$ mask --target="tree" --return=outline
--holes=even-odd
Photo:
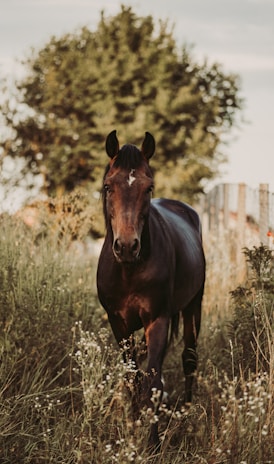
[[[120,141],[138,144],[148,129],[154,135],[157,143],[157,155],[153,164],[157,169],[158,193],[164,194],[168,187],[173,196],[183,195],[188,199],[202,190],[204,181],[215,176],[223,157],[219,150],[225,135],[235,122],[243,101],[239,97],[239,83],[237,75],[225,74],[219,64],[196,64],[187,45],[178,51],[172,30],[167,22],[160,21],[156,26],[151,16],[139,17],[128,7],[122,6],[120,12],[115,16],[108,18],[102,13],[97,29],[93,32],[84,27],[78,33],[68,34],[58,38],[53,37],[43,49],[32,54],[25,64],[28,70],[27,76],[16,84],[22,104],[12,108],[12,102],[7,100],[0,106],[6,123],[12,130],[13,135],[2,142],[5,154],[14,157],[23,157],[26,161],[28,170],[35,174],[43,173],[47,190],[54,194],[58,189],[70,191],[85,181],[97,182],[101,177],[102,166],[106,163],[104,148],[105,137],[112,129],[117,129]]]

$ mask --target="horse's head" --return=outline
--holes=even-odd
[[[155,151],[155,142],[153,136],[147,131],[140,151],[135,145],[124,145],[120,150],[118,140],[116,136],[116,131],[112,131],[108,136],[106,140],[106,152],[111,159],[105,173],[103,187],[104,207],[104,211],[107,227],[111,227],[113,239],[112,247],[114,255],[117,261],[123,263],[132,263],[139,259],[141,248],[141,240],[143,229],[148,217],[152,190],[153,190],[153,176],[148,161]]]

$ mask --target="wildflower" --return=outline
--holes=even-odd
[[[265,424],[262,429],[262,432],[261,432],[263,436],[266,436],[268,433],[268,426]]]
[[[159,420],[158,416],[157,415],[153,415],[153,416],[150,420],[150,424],[154,424],[158,422]]]

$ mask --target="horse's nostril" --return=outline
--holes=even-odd
[[[116,239],[113,246],[114,250],[117,254],[120,254],[122,250],[122,244],[120,240],[118,239]]]
[[[136,253],[137,252],[139,247],[139,243],[138,239],[135,239],[132,245],[131,249],[132,253]]]

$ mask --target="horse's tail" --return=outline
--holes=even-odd
[[[180,313],[178,312],[173,315],[172,315],[170,327],[169,344],[170,344],[173,339],[178,337],[179,327],[179,325]]]

